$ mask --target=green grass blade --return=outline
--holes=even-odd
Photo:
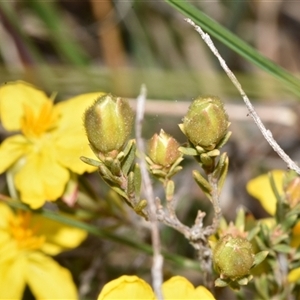
[[[44,1],[39,1],[29,0],[28,2],[31,6],[35,12],[45,24],[50,32],[53,45],[57,50],[58,54],[68,62],[74,65],[79,66],[83,66],[87,64],[88,58],[79,44],[74,41],[73,40],[69,30],[64,22],[59,10],[55,3]]]
[[[299,79],[262,55],[256,50],[234,34],[202,12],[197,8],[190,4],[184,1],[172,0],[164,0],[184,15],[189,18],[202,28],[202,29],[215,38],[246,59],[280,80],[286,87],[298,96],[300,96],[300,79]]]
[[[131,247],[152,256],[153,252],[151,245],[146,244],[114,233],[109,230],[100,228],[65,215],[63,215],[57,212],[41,208],[41,209],[34,211],[34,213],[38,213],[49,219],[74,227],[87,231],[88,233],[103,239],[105,239]],[[198,262],[186,258],[182,256],[167,252],[162,252],[163,256],[168,260],[176,264],[181,267],[186,268],[192,269],[200,271],[200,267]],[[28,206],[18,201],[12,199],[3,195],[0,195],[0,201],[7,204],[13,208],[27,211],[31,211]]]

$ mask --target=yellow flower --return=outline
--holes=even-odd
[[[143,280],[136,276],[127,276],[125,275],[111,281],[105,285],[97,299],[100,300],[105,300],[114,299],[123,300],[128,299],[132,300],[137,299],[148,299],[146,300],[156,299],[153,291],[149,284]],[[163,283],[162,288],[163,295],[166,300],[184,299],[188,299],[211,300],[215,299],[211,293],[204,287],[200,286],[196,288],[185,278],[180,276],[175,276]]]
[[[268,174],[263,174],[251,180],[247,183],[246,188],[249,194],[254,197],[257,198],[264,208],[270,215],[274,215],[276,210],[276,201],[277,201],[271,186],[270,181]],[[280,195],[283,194],[283,180],[284,170],[273,170],[272,173],[277,190]]]
[[[184,277],[178,276],[174,276],[167,281],[163,283],[162,288],[163,294],[166,300],[167,299],[173,300],[176,299],[188,299],[193,300],[191,299],[208,300],[215,299],[211,292],[207,290],[204,286],[199,286],[196,288]]]
[[[86,232],[82,230],[70,227],[48,219],[40,215],[30,213],[21,211],[14,213],[6,204],[0,203],[0,299],[21,299],[26,285],[28,285],[36,299],[77,299],[77,295],[76,288],[69,271],[61,266],[47,254],[54,255],[77,246],[86,238]]]
[[[276,209],[276,198],[270,184],[270,180],[268,174],[263,174],[249,181],[246,187],[249,194],[258,199],[267,212],[271,215],[275,215]],[[284,194],[283,185],[283,177],[286,171],[280,170],[273,170],[272,173],[277,190],[280,195]],[[298,248],[300,245],[300,221],[295,224],[292,230],[292,239],[290,245],[295,248]],[[297,282],[300,278],[300,267],[289,272],[288,277],[289,282]],[[275,222],[274,218],[269,218],[262,221],[270,226],[274,226]]]
[[[288,280],[290,283],[294,283],[298,282],[299,284],[300,274],[300,268],[296,268],[296,269],[291,270],[288,275]]]
[[[22,81],[17,81],[4,84],[0,88],[0,116],[3,127],[9,131],[22,131],[5,139],[0,147],[0,173],[7,171],[14,179],[14,183],[20,194],[21,200],[29,205],[34,209],[41,207],[47,200],[54,201],[62,195],[70,177],[70,171],[79,174],[95,170],[94,168],[82,162],[78,157],[83,156],[89,157],[93,154],[86,140],[82,119],[85,109],[91,105],[102,93],[91,93],[81,95],[54,105],[52,99],[48,98],[45,93]]]

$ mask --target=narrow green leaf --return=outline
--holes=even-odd
[[[292,247],[288,245],[284,244],[280,244],[273,246],[272,249],[278,252],[284,253],[288,253],[287,254],[291,252],[292,251]]]
[[[228,283],[220,278],[217,278],[215,281],[215,286],[218,287],[225,287],[229,284]]]
[[[82,229],[95,236],[97,236],[102,239],[109,240],[120,244],[125,245],[138,250],[149,255],[153,255],[153,251],[151,245],[136,241],[136,239],[130,239],[125,236],[118,235],[114,233],[110,230],[99,228],[93,225],[82,222],[73,218],[62,215],[54,211],[44,209],[34,210],[34,213],[38,213],[49,219],[66,224],[67,225]],[[181,267],[193,269],[199,271],[199,262],[185,258],[179,255],[173,254],[169,252],[162,252],[163,256],[168,260],[176,264]],[[27,211],[31,211],[28,206],[18,201],[2,195],[0,198],[0,202],[1,201],[16,209],[19,209]]]
[[[256,290],[259,294],[261,298],[261,300],[269,300],[270,298],[268,288],[268,280],[266,275],[265,274],[261,274],[254,282]]]
[[[85,163],[91,165],[95,167],[99,167],[102,163],[103,164],[102,162],[89,158],[82,156],[79,158]]]
[[[126,193],[118,187],[116,186],[111,186],[112,189],[121,196],[127,200],[128,200],[129,199]],[[127,202],[129,201],[125,201]],[[132,206],[131,204],[130,206]]]
[[[122,163],[122,170],[125,175],[127,175],[131,168],[134,162],[136,153],[136,144],[134,143],[132,143],[132,145],[129,151],[124,155],[126,155]]]
[[[178,150],[185,155],[194,156],[200,155],[199,154],[196,149],[187,147],[179,147]]]
[[[262,251],[258,253],[255,256],[253,266],[255,266],[259,264],[266,258],[269,253],[268,251]]]
[[[226,154],[226,156],[224,164],[221,170],[221,171],[218,183],[218,189],[219,193],[220,193],[223,187],[228,171],[229,163],[229,159],[227,155],[226,153],[223,154]]]
[[[166,199],[169,200],[173,199],[174,195],[175,186],[174,181],[170,180],[167,183],[165,190],[166,192]]]
[[[198,185],[202,190],[208,198],[211,202],[212,201],[212,197],[210,193],[211,193],[212,189],[211,185],[209,183],[198,171],[194,170],[193,173],[193,177]]]
[[[300,95],[300,80],[287,71],[282,68],[265,57],[252,47],[246,43],[237,36],[215,21],[194,6],[189,3],[185,1],[171,0],[164,0],[171,5],[184,15],[189,18],[202,28],[202,29],[215,38],[246,59],[280,80],[283,84],[298,96]]]
[[[61,12],[55,2],[45,1],[39,1],[29,0],[28,3],[34,10],[35,12],[45,24],[51,35],[51,38],[53,42],[53,46],[56,47],[58,53],[64,59],[76,66],[83,66],[87,64],[88,58],[80,44],[75,41],[74,40],[61,16]]]
[[[195,170],[192,172],[193,176],[193,177],[197,183],[200,187],[200,188],[206,190],[204,191],[211,192],[212,190],[212,188],[208,181],[197,171]]]

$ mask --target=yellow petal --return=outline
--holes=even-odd
[[[6,83],[0,87],[0,117],[3,125],[8,131],[19,130],[21,127],[21,120],[24,115],[24,103],[32,109],[34,113],[37,113],[45,101],[49,100],[45,93],[37,89],[33,86],[25,82],[21,81],[15,81]]]
[[[57,151],[57,158],[62,165],[70,169],[75,173],[80,174],[87,171],[90,172],[95,170],[95,168],[84,163],[80,160],[80,156],[93,157],[94,155],[89,146],[89,144],[83,125],[83,115],[85,111],[97,98],[104,94],[99,92],[100,93],[91,93],[80,95],[71,99],[58,103],[54,108],[56,113],[60,115],[60,118],[55,133],[55,144]]]
[[[193,294],[193,299],[211,300],[215,300],[215,299],[211,292],[208,290],[203,286],[198,286],[195,290]]]
[[[112,299],[116,300],[116,299],[120,300],[131,299],[129,300],[136,299],[146,299],[148,300],[155,299],[155,296],[150,285],[143,280],[136,276],[127,276],[125,275],[111,281],[105,285],[97,299],[100,300],[108,300]]]
[[[4,140],[4,141],[0,146],[0,173],[2,173],[5,171],[12,165],[20,158],[24,155],[25,155],[28,150],[29,145],[26,139],[21,135],[15,135]]]
[[[300,278],[300,268],[295,268],[297,269],[293,269],[290,273],[289,271],[288,277],[288,281],[293,283],[294,282],[299,282]]]
[[[0,202],[0,232],[7,229],[9,225],[9,221],[14,215],[13,211],[11,209],[7,204],[3,203]]]
[[[167,300],[181,299],[185,299],[196,300],[196,299],[203,300],[211,300],[215,299],[211,293],[204,287],[200,286],[195,289],[193,285],[184,277],[180,276],[175,276],[163,283],[162,287],[164,298]]]
[[[14,259],[3,262],[5,263],[0,263],[0,299],[22,299],[23,292],[25,288],[26,282],[25,276],[26,264],[26,260],[24,256],[19,256]]]
[[[80,95],[59,103],[54,106],[55,113],[60,114],[59,126],[59,130],[63,131],[67,128],[73,127],[74,125],[83,128],[83,115],[86,109],[94,103],[98,97],[99,97],[105,94],[101,92],[95,93],[89,93]]]
[[[1,231],[0,246],[0,265],[7,262],[16,260],[19,253],[19,250],[15,241],[16,240],[13,240],[9,232],[7,231]],[[1,267],[0,269],[1,271]]]
[[[69,135],[64,136],[60,136],[55,143],[57,155],[57,159],[60,163],[62,165],[74,172],[74,173],[81,174],[85,172],[91,172],[96,170],[96,168],[86,164],[81,161],[80,158],[82,156],[91,157],[95,156],[89,146],[89,143],[83,130],[83,129],[76,131],[70,128],[70,130],[65,132]]]
[[[21,169],[15,176],[15,183],[17,188],[20,192],[22,201],[30,205],[31,208],[35,209],[39,208],[44,204],[46,200],[53,201],[55,200],[63,194],[65,186],[69,178],[69,172],[55,161],[50,148],[48,149],[45,148],[36,153],[34,152],[27,156],[25,165]]]
[[[5,203],[0,203],[0,265],[4,262],[8,260],[13,259],[16,254],[16,246],[11,238],[10,231],[9,222],[14,216],[13,212],[8,205],[4,204]],[[1,271],[1,266],[0,269]]]
[[[55,255],[65,250],[73,249],[79,245],[87,236],[87,232],[83,230],[74,227],[68,226],[62,223],[49,219],[37,214],[33,214],[31,221],[31,228],[37,228],[36,234],[45,236],[46,239],[45,242],[41,248],[42,251],[50,255]]]
[[[26,280],[32,292],[36,299],[56,299],[65,300],[78,299],[76,287],[72,279],[72,276],[68,269],[62,267],[53,259],[38,252],[31,252],[27,257]]]
[[[270,182],[268,174],[263,174],[249,181],[246,187],[247,190],[250,195],[258,199],[264,208],[269,214],[274,215],[276,210],[276,198],[270,184]],[[278,193],[281,194],[283,193],[283,189],[282,184],[283,176],[285,172],[282,170],[273,170],[272,173]]]
[[[195,289],[193,285],[184,277],[180,276],[175,276],[163,283],[162,288],[163,293],[165,300],[170,299],[168,300],[175,299],[192,299],[193,293]]]
[[[300,221],[298,221],[294,227],[293,226],[292,235],[291,246],[297,248],[300,246]]]

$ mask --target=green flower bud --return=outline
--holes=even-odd
[[[183,125],[181,128],[187,137],[194,146],[199,146],[207,150],[211,150],[215,148],[215,147],[227,133],[228,125],[229,127],[228,117],[222,103],[220,99],[216,97],[197,97],[190,106],[188,111],[186,115],[183,120]]]
[[[94,151],[98,151],[104,154],[113,151],[120,151],[127,141],[131,132],[133,121],[133,112],[127,101],[121,98],[112,96],[111,94],[106,94],[106,95],[99,97],[91,107],[86,110],[84,117],[84,125],[88,139]]]
[[[250,270],[253,265],[255,256],[252,247],[251,243],[246,239],[241,237],[234,237],[231,235],[226,235],[219,240],[215,246],[213,250],[213,259],[214,265],[216,269],[220,274],[222,279],[228,279],[235,280],[247,275],[249,275]]]
[[[165,167],[170,167],[178,158],[182,156],[181,152],[178,149],[180,145],[179,144],[173,137],[166,133],[161,129],[160,133],[159,135],[155,134],[150,140],[148,146],[148,155],[151,160],[156,164]]]

